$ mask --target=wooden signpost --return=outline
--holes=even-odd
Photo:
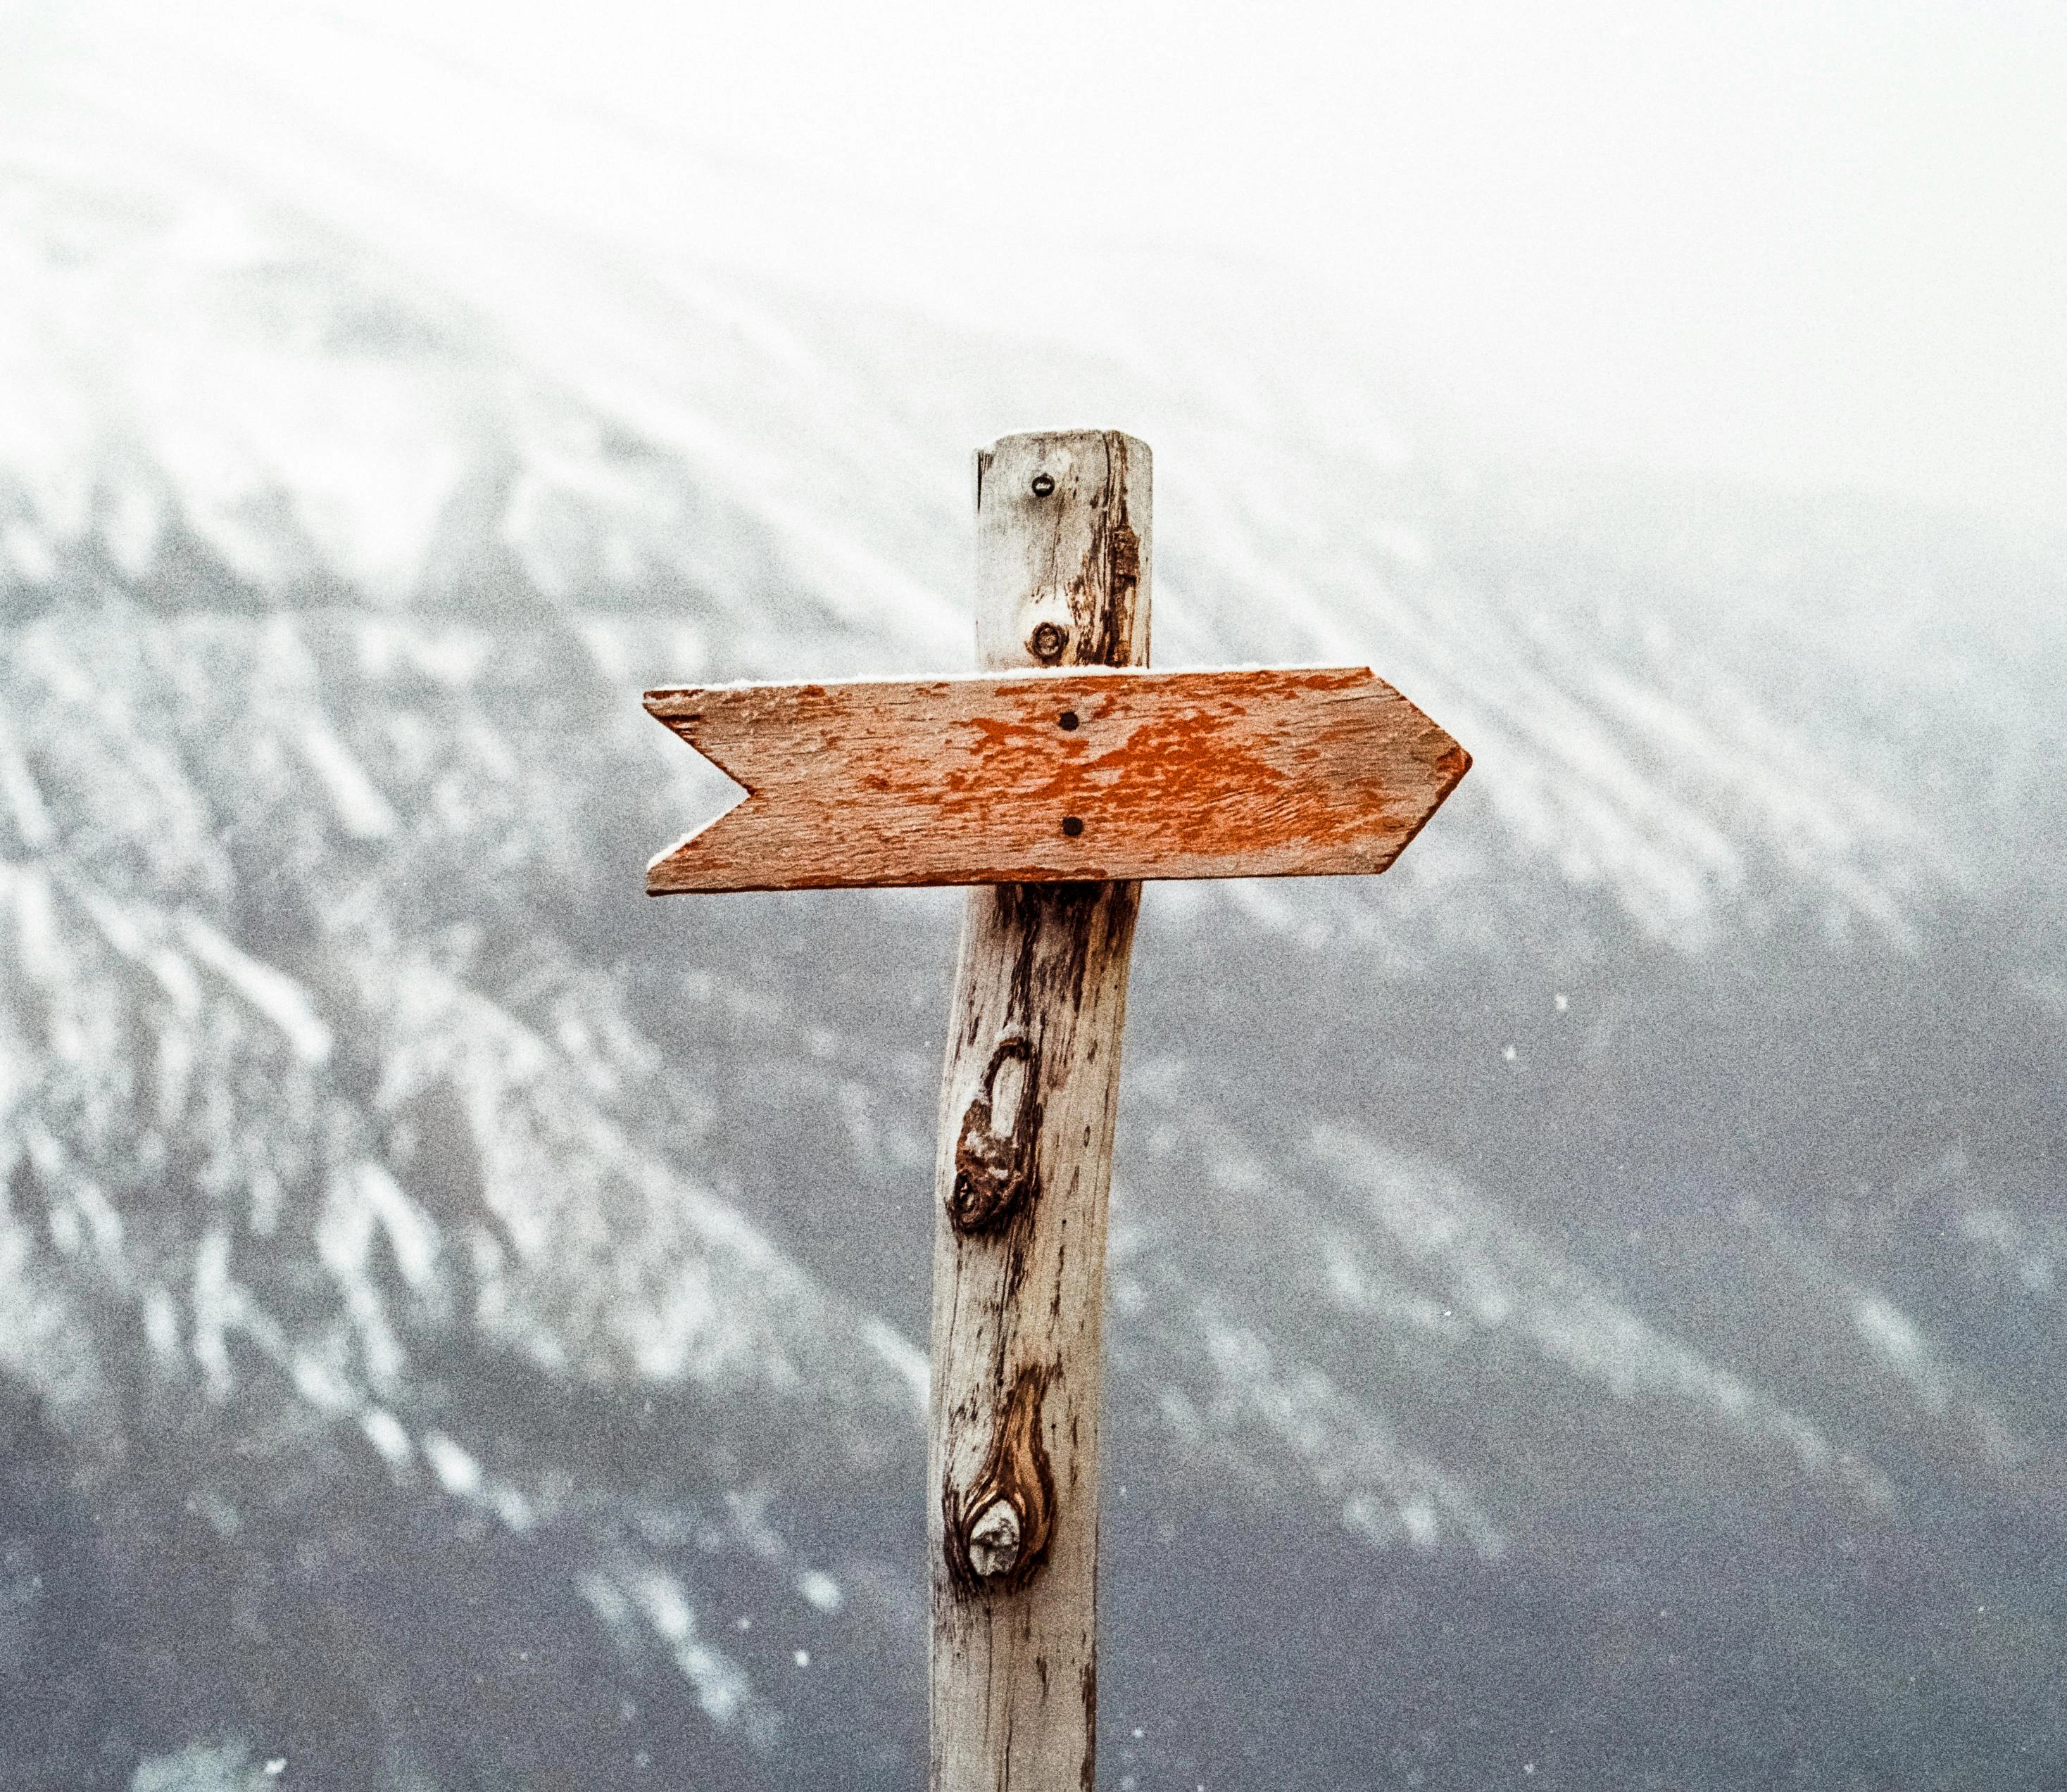
[[[1090,1789],[1094,1756],[1098,1453],[1107,1211],[1131,942],[1143,879],[1383,871],[1464,775],[1469,756],[1408,701],[1361,667],[1149,673],[1150,456],[1145,444],[1113,431],[1010,436],[977,456],[977,677],[662,689],[646,693],[647,708],[746,788],[745,801],[652,862],[652,894],[887,885],[969,884],[942,1086],[936,1182],[928,1496],[932,1581],[931,1784],[939,1792]]]

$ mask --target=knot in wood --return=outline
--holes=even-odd
[[[1109,577],[1114,588],[1138,586],[1140,565],[1139,540],[1135,531],[1123,519],[1114,526],[1106,539]]]
[[[956,1143],[955,1178],[947,1206],[956,1230],[965,1235],[981,1231],[1001,1222],[1032,1199],[1037,1178],[1036,1155],[1041,1117],[1035,1052],[1030,1040],[1014,1034],[999,1041],[988,1064],[981,1089],[965,1113]]]
[[[952,1583],[964,1592],[1010,1592],[1027,1583],[1045,1558],[1054,1519],[1054,1478],[1042,1433],[1042,1405],[1054,1368],[1029,1366],[1020,1371],[1005,1399],[982,1467],[964,1493],[948,1482],[942,1490],[945,1559]]]
[[[1017,1563],[1021,1548],[1022,1530],[1019,1513],[1007,1499],[999,1498],[985,1508],[971,1525],[969,1537],[969,1565],[977,1575],[987,1579],[1009,1573]]]

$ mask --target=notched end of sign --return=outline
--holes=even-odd
[[[708,854],[702,849],[709,835],[749,800],[749,793],[741,791],[737,800],[722,813],[651,858],[646,868],[646,890],[648,896],[723,890],[729,888],[749,886],[711,882],[702,870]]]
[[[708,818],[652,858],[646,867],[646,890],[649,895],[692,892],[710,887],[699,879],[697,867],[705,858],[712,833],[729,821],[752,798],[752,792],[727,773],[720,764],[697,746],[692,732],[701,719],[701,712],[684,712],[682,700],[701,694],[664,688],[644,693],[644,707],[691,750],[692,760],[686,766],[677,762],[676,789],[692,811],[709,811]]]

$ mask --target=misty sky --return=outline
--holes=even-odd
[[[304,86],[331,79],[332,103],[373,140],[469,128],[431,116],[412,64],[430,61],[535,100],[540,161],[579,194],[584,113],[644,132],[656,169],[692,148],[727,166],[835,195],[852,240],[823,247],[870,289],[922,304],[939,296],[942,258],[964,264],[957,302],[1008,328],[1097,339],[1135,254],[1176,261],[1196,302],[1216,286],[1246,331],[1267,337],[1274,319],[1253,294],[1293,287],[1465,434],[1498,450],[1738,474],[1789,487],[1853,487],[1996,510],[2057,529],[2067,473],[2067,8],[2041,4],[1752,6],[1630,0],[1563,6],[1013,4],[752,5],[372,0],[351,7],[197,6],[150,27],[259,55]],[[725,223],[653,203],[654,225],[725,249]],[[509,118],[452,150],[522,165]],[[63,10],[0,4],[18,34]],[[106,43],[147,15],[102,8]],[[597,164],[591,189],[624,187]]]

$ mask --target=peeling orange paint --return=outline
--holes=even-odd
[[[651,891],[1296,874],[1383,870],[1469,768],[1469,754],[1403,697],[1363,667],[1201,672],[1080,672],[975,679],[660,690],[647,693],[647,707],[749,792],[749,800],[652,862]]]

